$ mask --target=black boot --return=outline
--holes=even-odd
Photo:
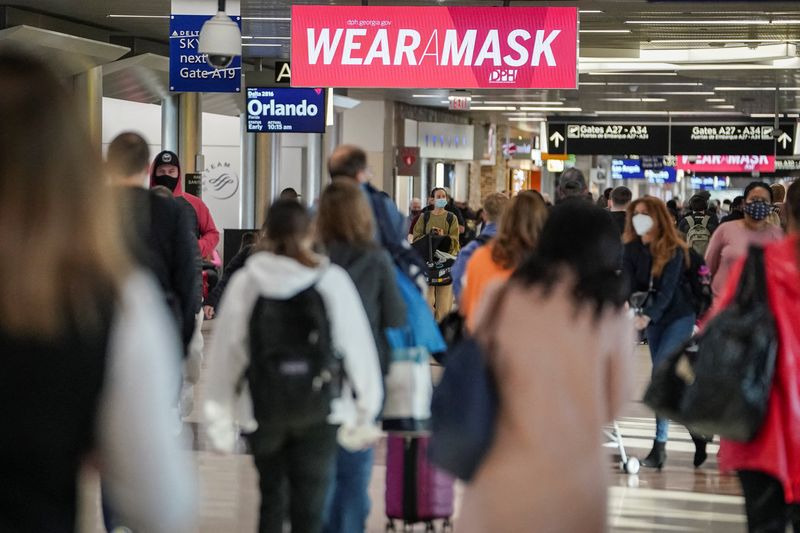
[[[654,441],[653,447],[647,457],[641,461],[641,466],[661,470],[667,458],[665,447],[666,443],[664,442]]]
[[[705,438],[693,435],[692,434],[692,439],[694,443],[695,447],[694,461],[693,462],[695,468],[699,467],[705,462],[707,458],[707,454],[706,447],[708,442]]]

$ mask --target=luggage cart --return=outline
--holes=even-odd
[[[610,427],[603,430],[607,440],[603,447],[616,448],[620,455],[620,460],[619,464],[620,470],[630,475],[637,475],[640,469],[640,461],[635,457],[630,457],[627,455],[621,433],[617,422],[615,420]]]

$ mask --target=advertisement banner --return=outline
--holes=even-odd
[[[577,89],[578,25],[578,9],[573,7],[530,7],[508,8],[476,7],[344,6],[292,5],[292,85],[299,87],[331,86],[336,87],[413,88],[538,88]]]
[[[206,55],[198,52],[200,30],[205,22],[214,15],[180,14],[172,14],[170,18],[169,34],[170,50],[170,69],[169,76],[170,92],[241,92],[241,57],[235,57],[228,68],[216,69],[208,64]],[[237,23],[241,28],[241,16],[232,16]]]
[[[757,155],[709,155],[693,156],[677,155],[676,168],[680,170],[705,173],[740,173],[763,172],[774,172],[776,164],[775,156]]]
[[[289,88],[247,88],[246,110],[247,114],[247,132],[265,132],[324,133],[326,120],[325,95],[325,90],[319,88],[313,89]]]

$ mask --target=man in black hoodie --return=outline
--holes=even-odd
[[[137,133],[125,132],[116,137],[109,146],[107,157],[107,172],[113,183],[119,190],[125,228],[125,236],[130,253],[139,264],[151,271],[164,291],[169,307],[173,312],[180,332],[185,354],[195,328],[195,316],[200,309],[201,299],[201,282],[199,250],[190,219],[184,209],[173,199],[163,197],[147,189],[149,182],[149,148],[145,140]]]

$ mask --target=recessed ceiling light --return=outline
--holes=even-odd
[[[564,103],[560,101],[553,101],[531,102],[509,101],[485,101],[486,104],[495,105],[550,105],[556,105],[560,106]]]
[[[733,105],[716,105],[711,107],[718,109],[735,109],[735,106]]]
[[[666,95],[675,96],[713,96],[715,93],[711,91],[668,91],[666,92],[649,92],[646,94],[657,95],[661,95],[668,96]]]
[[[145,19],[166,19],[170,18],[170,15],[143,15],[121,14],[108,14],[106,18],[121,18],[134,19],[138,18]]]
[[[578,31],[581,33],[604,34],[627,34],[631,33],[631,30],[623,29],[582,29]]]
[[[470,110],[481,111],[512,111],[516,110],[516,107],[494,106],[471,106]]]
[[[707,102],[711,103],[712,102],[723,102],[727,101],[723,98],[707,98],[706,101]]]
[[[291,40],[291,37],[287,36],[244,36],[241,38],[246,39],[257,39],[262,40],[260,39],[269,40]]]
[[[619,102],[664,102],[667,100],[664,98],[638,98],[632,97],[630,98],[624,97],[620,98],[601,98],[600,101]]]
[[[763,19],[753,20],[716,19],[712,20],[701,20],[694,19],[690,20],[631,20],[625,21],[626,24],[645,25],[793,25],[800,24],[800,20],[793,19],[777,20],[767,20]]]
[[[284,46],[280,44],[268,43],[243,43],[242,46],[245,47],[279,47]]]
[[[649,40],[648,43],[659,44],[682,43],[701,43],[699,44],[708,43],[770,43],[793,42],[797,41],[794,39],[657,39],[653,40]]]
[[[669,113],[666,111],[596,111],[596,115],[666,115]]]
[[[582,14],[596,14],[603,13],[603,11],[601,10],[579,10],[579,13]]]
[[[291,21],[291,17],[242,17],[241,16],[242,20],[265,21]]]
[[[610,72],[588,72],[588,75],[595,76],[630,76],[635,74],[637,76],[678,76],[678,73],[674,72]]]
[[[578,112],[582,111],[582,108],[578,107],[548,108],[550,107],[532,107],[524,106],[519,108],[522,111],[533,111],[544,112],[548,111],[567,112]]]

